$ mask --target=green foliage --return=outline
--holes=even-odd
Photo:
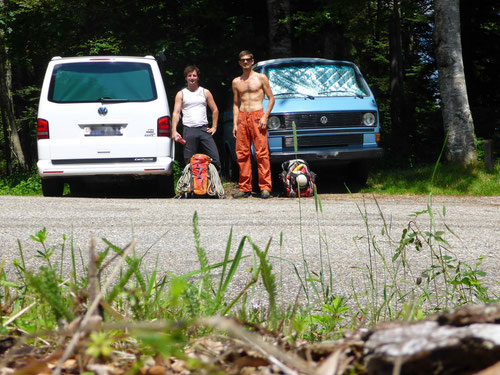
[[[173,164],[174,183],[174,186],[177,186],[177,183],[179,179],[182,175],[183,169],[181,166],[179,161],[177,160],[175,160]]]
[[[206,295],[212,294],[213,290],[211,289],[212,285],[212,280],[209,268],[209,262],[205,250],[201,247],[200,240],[200,234],[198,224],[198,215],[196,211],[193,216],[193,230],[195,242],[198,258],[200,265],[202,274],[202,278],[200,290],[200,293],[206,293]]]
[[[235,2],[227,0],[214,0],[155,2],[132,2],[123,0],[95,1],[85,0],[69,5],[63,0],[31,0],[27,1],[6,1],[0,12],[0,28],[3,32],[7,60],[12,68],[12,90],[16,120],[28,165],[33,165],[36,158],[36,117],[39,92],[47,62],[54,56],[92,55],[101,54],[154,55],[162,49],[167,57],[165,71],[167,93],[172,104],[176,91],[185,85],[182,71],[185,65],[195,63],[201,68],[203,85],[211,89],[220,110],[231,109],[227,102],[231,80],[240,72],[235,58],[242,48],[252,49],[258,61],[269,57],[268,20],[262,10],[267,5],[262,1],[244,1],[235,9]],[[390,45],[394,3],[383,1],[351,0],[326,1],[314,0],[305,2],[291,2],[290,16],[277,20],[281,24],[290,22],[293,49],[285,55],[321,57],[353,61],[358,64],[375,94],[380,110],[382,144],[388,156],[385,164],[397,160],[401,168],[433,160],[439,152],[444,138],[434,57],[433,30],[433,2],[428,0],[400,2],[400,23],[402,46],[404,102],[401,109],[407,118],[400,133],[393,127],[391,118]],[[498,14],[494,0],[461,3],[463,51],[469,97],[477,137],[486,139],[494,137],[500,107],[491,103],[499,103],[497,60],[490,56],[498,56]],[[40,181],[38,177],[24,186],[0,180],[0,194],[40,195]],[[0,126],[0,144],[10,141]],[[118,9],[111,18],[100,16],[110,9]],[[398,149],[399,144],[409,144],[407,148]],[[0,165],[0,173],[8,170]]]
[[[27,275],[27,280],[30,287],[36,290],[40,298],[47,302],[52,309],[56,319],[58,321],[62,318],[69,322],[73,320],[74,316],[69,309],[66,301],[63,297],[63,292],[58,284],[57,277],[53,268],[42,266],[38,274],[34,275],[29,273]]]
[[[39,243],[42,245],[42,249],[37,251],[36,257],[43,259],[46,261],[50,269],[54,269],[51,263],[51,258],[53,255],[55,251],[55,247],[50,247],[46,246],[47,232],[45,226],[42,230],[38,231],[35,235],[31,235],[30,238],[34,241]]]
[[[445,223],[444,230],[438,229],[438,216],[444,221],[446,214],[445,208],[440,212],[435,212],[430,194],[427,209],[411,214],[412,218],[407,227],[403,229],[399,240],[394,239],[392,232],[381,211],[380,215],[384,224],[381,233],[383,240],[378,239],[372,231],[366,212],[358,204],[358,209],[364,220],[366,228],[366,238],[358,238],[356,243],[365,242],[368,249],[366,266],[360,270],[364,278],[365,291],[361,291],[353,285],[353,296],[356,301],[362,317],[371,325],[383,320],[403,319],[408,320],[421,319],[425,314],[447,310],[466,304],[491,303],[497,300],[496,296],[492,295],[482,279],[487,274],[480,268],[484,257],[479,257],[473,266],[457,258],[445,236],[457,236]],[[429,228],[420,227],[421,222],[429,222]],[[390,248],[384,248],[383,244],[388,244]],[[423,270],[414,270],[417,266]],[[366,299],[370,303],[362,303]]]
[[[41,181],[40,177],[37,172],[37,170],[34,170],[30,172],[19,172],[14,174],[10,176],[5,176],[0,178],[0,195],[11,195],[26,196],[41,195]]]
[[[494,196],[500,195],[500,163],[498,160],[492,173],[487,173],[482,165],[474,165],[464,166],[441,164],[437,165],[437,172],[433,178],[434,165],[422,165],[404,169],[398,168],[388,169],[386,168],[375,171],[371,174],[366,187],[362,192],[367,192],[393,194],[413,194],[426,195],[431,192],[435,195],[471,195]]]
[[[96,359],[108,359],[114,350],[112,345],[116,342],[115,338],[113,337],[114,333],[112,332],[104,332],[101,331],[97,332],[92,332],[89,337],[90,341],[85,352],[92,357]]]
[[[324,244],[325,269],[311,271],[302,277],[295,266],[297,277],[304,290],[311,288],[316,295],[301,306],[287,301],[278,304],[278,285],[269,254],[271,239],[263,250],[248,236],[243,236],[234,254],[232,250],[233,231],[230,232],[222,262],[211,264],[202,245],[197,212],[193,216],[194,248],[199,260],[199,268],[187,274],[177,275],[167,272],[161,276],[157,266],[151,271],[144,271],[142,265],[143,257],[138,257],[134,248],[123,249],[103,238],[101,245],[105,249],[96,251],[96,263],[99,288],[108,283],[101,280],[107,268],[117,262],[118,278],[105,292],[104,319],[108,324],[125,318],[136,323],[127,323],[130,329],[115,331],[116,327],[91,332],[88,338],[85,354],[98,360],[106,360],[117,345],[137,343],[141,354],[184,357],[183,350],[189,339],[213,332],[212,328],[202,328],[204,318],[214,316],[236,316],[250,325],[260,324],[269,329],[278,329],[292,340],[318,341],[340,338],[346,329],[352,329],[390,319],[417,320],[425,318],[428,314],[454,308],[467,303],[490,303],[498,301],[484,282],[486,274],[482,268],[483,256],[470,263],[459,259],[454,253],[448,237],[457,235],[445,224],[446,210],[437,211],[433,208],[431,194],[426,208],[413,213],[407,226],[395,234],[380,210],[383,225],[380,234],[374,233],[366,209],[356,203],[366,227],[366,235],[354,240],[366,262],[366,266],[360,269],[362,285],[356,285],[353,276],[352,295],[332,296],[333,277],[326,239],[319,230],[320,242]],[[53,328],[61,321],[72,321],[81,315],[82,307],[75,296],[82,298],[88,294],[89,275],[85,274],[77,283],[75,275],[70,285],[58,279],[57,272],[58,251],[64,254],[66,237],[58,246],[51,246],[48,231],[44,228],[30,237],[42,248],[36,253],[43,264],[35,275],[29,271],[20,245],[21,261],[16,261],[16,268],[22,277],[14,282],[8,280],[4,264],[0,264],[0,305],[12,307],[11,317],[2,316],[2,324],[24,309],[24,316],[14,319],[6,325],[6,329],[18,328],[42,337],[40,331]],[[245,248],[249,249],[253,257],[253,266],[249,273],[249,279],[230,300],[226,292],[234,286],[232,282],[239,271]],[[267,305],[255,303],[249,299],[249,293],[260,279],[268,300]],[[316,196],[315,203],[319,218],[323,213],[320,199]],[[73,261],[73,275],[76,267]],[[421,227],[421,222],[429,224]],[[202,364],[191,363],[195,367]],[[74,250],[70,249],[74,259]]]
[[[111,36],[107,37],[103,37],[92,39],[87,41],[83,44],[78,47],[79,50],[86,51],[81,53],[81,55],[119,55],[123,47],[123,40],[118,40],[115,36]]]
[[[186,332],[188,327],[181,323],[179,324],[175,324],[169,325],[167,329],[161,331],[141,330],[136,332],[135,334],[138,339],[145,348],[146,351],[155,354],[159,353],[167,358],[175,355],[178,358],[184,358],[183,349],[187,341]]]
[[[303,314],[300,314],[293,317],[292,324],[296,332],[300,337],[312,342],[335,339],[340,338],[343,327],[343,322],[346,318],[346,314],[350,311],[345,299],[342,297],[336,297],[325,303],[320,306],[320,311],[314,312],[307,311]]]
[[[260,268],[262,276],[262,279],[264,286],[269,298],[269,303],[271,322],[276,316],[277,306],[276,299],[277,293],[277,289],[275,281],[275,276],[272,272],[272,265],[268,260],[267,255],[271,243],[269,242],[265,250],[262,251],[249,239],[251,245],[257,256],[260,263]]]

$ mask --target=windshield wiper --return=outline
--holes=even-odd
[[[358,93],[354,93],[350,91],[346,90],[326,90],[328,91],[323,91],[318,93],[318,95],[326,94],[331,93],[336,93],[338,92],[351,94],[356,96],[357,97],[361,98],[363,97],[362,95]]]
[[[313,100],[315,99],[314,96],[311,95],[298,92],[286,92],[284,93],[278,93],[273,96],[277,97],[276,96],[295,95],[293,96],[302,95],[300,96],[306,97]]]
[[[105,103],[122,103],[130,101],[127,99],[117,99],[105,97],[102,97],[97,100],[104,104]]]

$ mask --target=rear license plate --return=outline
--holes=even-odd
[[[122,127],[118,125],[101,125],[99,126],[86,127],[83,129],[85,137],[86,136],[121,136],[123,135],[122,131]]]

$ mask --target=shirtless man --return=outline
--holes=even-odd
[[[236,154],[239,167],[239,192],[233,195],[234,198],[245,198],[251,195],[252,187],[251,146],[253,142],[257,161],[259,184],[262,199],[270,198],[272,188],[270,163],[267,134],[267,124],[269,115],[274,105],[275,101],[267,76],[252,70],[254,60],[251,52],[244,50],[239,55],[239,64],[242,69],[242,75],[232,80],[233,99],[233,135],[236,139]],[[265,113],[262,105],[265,94],[269,101]]]

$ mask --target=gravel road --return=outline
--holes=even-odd
[[[105,245],[101,238],[105,238],[121,248],[133,239],[137,239],[136,254],[145,255],[143,266],[146,271],[154,269],[157,261],[161,270],[181,274],[198,268],[192,224],[194,212],[198,213],[202,247],[206,250],[209,260],[214,263],[222,260],[231,228],[233,232],[232,248],[234,252],[243,236],[247,235],[263,250],[271,238],[269,254],[289,261],[273,261],[278,283],[283,288],[282,297],[291,302],[301,287],[291,263],[295,264],[301,274],[305,259],[311,272],[320,272],[322,254],[324,267],[328,253],[334,280],[334,292],[345,295],[351,293],[351,286],[362,283],[361,269],[369,263],[367,237],[374,238],[384,251],[391,254],[395,247],[382,231],[384,219],[394,241],[399,241],[403,230],[412,219],[411,214],[426,209],[428,197],[423,196],[384,196],[331,194],[322,196],[322,212],[318,213],[313,198],[296,199],[276,198],[265,200],[254,197],[242,200],[226,199],[218,200],[196,199],[118,199],[61,197],[57,198],[0,196],[0,257],[8,272],[12,272],[12,260],[19,259],[19,243],[30,268],[36,269],[42,261],[35,257],[36,250],[42,248],[29,237],[46,226],[48,235],[47,244],[57,249],[54,259],[58,262],[63,235],[67,236],[66,245],[82,252],[84,258],[92,237],[97,238],[97,250],[103,250]],[[497,292],[500,245],[500,197],[433,197],[432,203],[437,229],[444,229],[446,224],[456,234],[444,233],[455,255],[460,259],[473,264],[479,256],[485,256],[481,269],[486,270],[488,284]],[[416,222],[422,229],[430,230],[429,215],[420,215]],[[241,267],[235,288],[235,292],[248,276],[248,268]],[[64,263],[66,270],[70,271],[70,259],[68,251]],[[246,245],[245,254],[251,254],[251,247]],[[418,263],[421,256],[415,252],[414,259]],[[366,214],[367,226],[359,210]]]

